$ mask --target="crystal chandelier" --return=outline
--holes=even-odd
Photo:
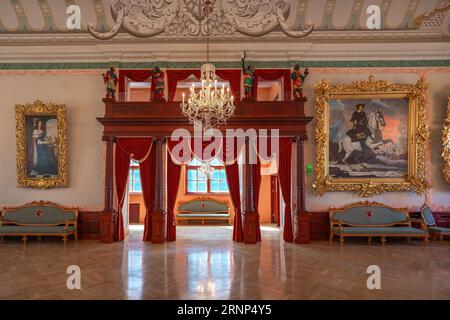
[[[222,89],[217,87],[217,80],[215,72],[215,66],[209,62],[209,36],[210,32],[209,23],[209,15],[212,9],[210,0],[205,0],[204,12],[206,16],[207,26],[207,63],[201,66],[201,88],[196,93],[195,84],[192,84],[187,102],[185,99],[185,95],[183,92],[181,106],[182,114],[188,118],[191,123],[200,123],[204,126],[204,130],[214,127],[224,125],[229,118],[233,116],[235,108],[234,103],[234,98],[229,89],[222,85]]]
[[[214,172],[214,168],[208,163],[210,162],[202,162],[201,167],[200,165],[199,171],[200,175],[204,177],[206,179],[211,179]]]

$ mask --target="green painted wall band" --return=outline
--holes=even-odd
[[[400,67],[450,67],[450,60],[365,60],[363,61],[249,61],[248,63],[252,65],[256,68],[289,68],[298,63],[301,67],[320,68],[361,68]],[[0,63],[0,70],[46,70],[95,69],[105,69],[112,65],[122,69],[144,69],[159,66],[163,68],[184,69],[200,68],[204,62],[60,62],[56,63]],[[236,61],[229,62],[222,61],[213,62],[217,68],[228,68],[241,69],[241,63]]]

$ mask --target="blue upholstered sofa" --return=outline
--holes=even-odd
[[[192,220],[202,221],[202,225],[206,221],[225,221],[229,224],[231,218],[230,211],[228,205],[210,198],[198,198],[193,200],[186,202],[180,204],[178,208],[178,213],[176,217],[178,221],[183,220],[187,221]]]
[[[65,208],[49,202],[33,202],[23,206],[11,208],[3,208],[0,223],[0,238],[3,242],[3,238],[9,236],[21,236],[25,244],[28,236],[37,236],[39,239],[43,236],[60,236],[65,244],[69,236],[73,235],[75,240],[77,240],[77,228],[78,208]]]
[[[360,202],[346,207],[342,209],[335,209],[333,208],[329,210],[330,226],[330,242],[333,241],[334,236],[338,236],[342,245],[345,237],[367,237],[370,244],[373,237],[379,237],[384,246],[387,237],[403,237],[408,239],[415,238],[422,238],[426,244],[428,240],[429,235],[423,222],[420,229],[413,227],[407,210],[392,208],[380,203],[372,202]]]

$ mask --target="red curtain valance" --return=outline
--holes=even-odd
[[[168,143],[170,158],[176,164],[185,164],[191,161],[193,157],[202,161],[209,161],[215,158],[225,163],[223,165],[229,165],[235,163],[245,143],[243,139],[212,138],[211,141],[206,141],[200,138],[191,137],[191,138],[187,140],[173,141],[169,139]],[[196,141],[201,147],[196,146]],[[189,154],[184,154],[186,150]]]
[[[290,75],[291,71],[288,69],[255,69],[254,74],[254,84],[252,89],[253,91],[252,93],[253,97],[257,97],[257,90],[258,86],[259,78],[266,80],[276,80],[283,79],[283,84],[284,100],[287,101],[291,100],[291,82]]]
[[[150,78],[153,74],[152,70],[119,70],[119,94],[122,94],[126,92],[126,78],[127,78],[133,81],[139,82],[143,82]],[[155,90],[154,89],[154,87],[153,78],[152,80],[151,91]]]
[[[230,89],[234,97],[235,102],[236,101],[240,101],[241,93],[241,77],[242,71],[239,69],[235,70],[231,70],[224,69],[220,70],[216,70],[216,75],[222,79],[228,81],[230,85]]]
[[[175,98],[176,90],[178,82],[186,79],[192,75],[199,79],[201,74],[199,69],[191,69],[187,70],[167,70],[168,84],[168,101],[172,102]],[[235,101],[240,101],[241,79],[241,70],[221,69],[223,70],[216,70],[216,75],[222,79],[229,82],[232,93],[234,95]]]
[[[168,70],[167,72],[168,84],[168,101],[171,102],[175,99],[176,90],[178,82],[186,79],[192,75],[193,75],[198,79],[200,79],[200,70],[188,69],[190,70]]]

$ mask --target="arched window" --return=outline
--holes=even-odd
[[[229,192],[228,186],[226,178],[225,168],[222,162],[216,159],[215,159],[210,162],[210,166],[212,167],[213,171],[210,177],[208,177],[201,173],[200,170],[202,162],[194,158],[192,161],[187,164],[186,169],[186,192],[189,193],[213,194],[217,193],[224,194]]]

